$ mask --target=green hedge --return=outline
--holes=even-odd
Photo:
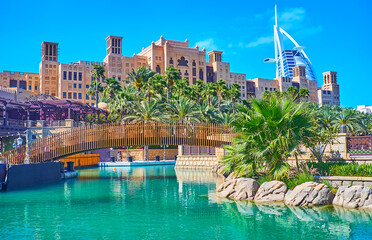
[[[311,162],[307,163],[309,167],[316,168],[321,176],[355,176],[372,177],[372,164],[362,164],[360,165],[355,163],[349,164],[351,163],[339,162],[322,162],[318,163]]]

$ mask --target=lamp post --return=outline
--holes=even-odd
[[[29,164],[30,163],[29,152],[29,129],[27,129],[26,132],[26,153],[25,164]]]

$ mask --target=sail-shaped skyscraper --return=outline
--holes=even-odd
[[[276,77],[293,77],[293,68],[296,66],[302,66],[306,67],[306,78],[310,80],[316,80],[316,76],[312,66],[312,64],[304,50],[305,47],[299,45],[285,30],[278,26],[278,22],[276,6],[275,7],[275,15],[274,36],[275,58],[266,58],[263,62],[270,62],[276,64]],[[283,41],[283,37],[287,37],[294,45],[293,50],[285,49]]]

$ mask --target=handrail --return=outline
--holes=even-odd
[[[193,124],[189,124],[174,122],[152,122],[150,123],[109,123],[98,125],[88,125],[83,127],[71,129],[42,138],[29,143],[29,163],[35,163],[44,162],[86,151],[98,149],[124,146],[143,145],[184,145],[203,146],[218,147],[231,144],[233,138],[236,134],[230,129],[220,125],[203,123]],[[26,156],[26,147],[25,145],[7,152],[0,156],[0,160],[4,163],[11,164],[20,164],[24,163]]]

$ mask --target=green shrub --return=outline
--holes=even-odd
[[[260,176],[259,176],[257,180],[259,184],[260,185],[261,185],[265,182],[272,181],[273,179],[273,177],[268,175],[262,175]]]
[[[307,163],[309,167],[313,167],[317,169],[321,176],[363,176],[368,177],[372,176],[372,164],[360,164],[353,163],[351,164],[343,162],[329,162],[325,163],[325,162],[314,163],[308,162],[310,163]]]
[[[304,171],[306,172],[301,172],[299,173],[295,176],[286,180],[285,182],[288,188],[290,189],[294,189],[296,186],[306,182],[314,181],[315,179],[315,177],[309,172],[308,172]]]

